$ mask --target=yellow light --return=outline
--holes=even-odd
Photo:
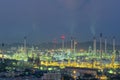
[[[76,74],[76,71],[74,69],[73,73]]]
[[[60,66],[61,69],[64,69],[66,67],[64,66]]]
[[[41,70],[43,70],[43,67],[40,67]]]
[[[49,71],[54,70],[52,68],[48,68]]]
[[[0,58],[2,58],[2,54],[0,54]]]

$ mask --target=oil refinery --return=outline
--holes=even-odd
[[[70,78],[70,79],[77,80],[86,79],[93,80],[111,80],[117,76],[118,77],[120,77],[120,76],[118,76],[120,73],[120,54],[119,50],[116,50],[115,43],[115,38],[113,38],[113,50],[111,50],[111,52],[107,50],[107,41],[105,38],[105,42],[103,46],[102,41],[102,36],[101,34],[100,41],[100,49],[98,50],[97,46],[97,42],[95,37],[94,36],[92,47],[93,45],[93,48],[89,47],[88,50],[76,50],[79,48],[76,48],[78,44],[79,43],[75,41],[77,40],[71,40],[70,45],[72,46],[69,48],[65,48],[64,38],[65,39],[64,35],[63,34],[61,38],[62,39],[62,43],[61,48],[55,49],[45,49],[43,50],[33,46],[31,47],[27,47],[26,40],[26,38],[24,38],[24,46],[22,47],[15,48],[15,47],[5,51],[4,49],[1,49],[1,55],[0,53],[1,60],[1,64],[7,65],[10,59],[10,65],[12,65],[16,69],[20,67],[22,67],[23,71],[27,66],[27,69],[32,68],[32,70],[39,69],[37,70],[43,71],[44,75],[42,78],[40,77],[41,80],[45,78],[46,80],[50,80],[50,75],[54,75],[58,76],[58,77],[54,77],[51,79],[56,80],[54,79],[60,80],[66,80],[68,79],[64,77],[66,76]],[[4,66],[6,71],[7,70],[9,71],[10,66]],[[4,44],[2,44],[2,47],[4,47]],[[13,71],[11,72],[15,73],[17,72]],[[47,71],[45,74],[44,71]],[[47,76],[47,79],[44,77]],[[103,51],[103,47],[104,45],[104,49]],[[19,71],[22,72],[22,70]],[[88,78],[86,77],[87,75],[88,77]],[[59,77],[59,79],[57,78]],[[14,62],[11,62],[12,61]],[[15,77],[15,74],[14,75]]]

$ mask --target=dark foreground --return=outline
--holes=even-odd
[[[0,59],[1,63],[0,61],[0,80],[101,80],[102,77],[103,79],[103,75],[107,77],[107,79],[105,80],[119,80],[120,78],[120,69],[105,69],[102,71],[101,71],[97,69],[80,68],[67,67],[63,69],[62,69],[58,67],[42,66],[42,69],[41,67],[37,68],[32,68],[34,67],[30,65],[32,64],[28,62],[27,61],[27,66],[26,64],[22,65],[24,62],[22,62],[14,60],[5,59],[4,63],[3,61],[2,63],[2,59]],[[29,66],[28,63],[30,64]]]

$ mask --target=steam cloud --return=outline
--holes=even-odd
[[[96,31],[95,27],[96,29],[95,24],[94,24],[90,26],[90,29],[93,36],[95,36],[96,32]]]

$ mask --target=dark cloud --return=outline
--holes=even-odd
[[[120,1],[116,0],[107,0],[103,1],[99,0],[94,1],[92,0],[36,0],[38,1],[30,0],[19,0],[21,1],[13,0],[1,0],[0,3],[0,34],[1,40],[3,40],[14,41],[22,39],[26,34],[28,36],[30,40],[51,41],[54,37],[58,37],[58,39],[61,34],[65,34],[66,36],[70,36],[72,35],[77,37],[82,41],[90,39],[93,35],[99,35],[99,33],[103,32],[103,33],[108,35],[113,36],[115,35],[120,36],[119,32],[120,26],[119,20],[120,22],[120,14],[119,5]],[[82,38],[79,37],[80,35]],[[114,35],[111,34],[115,33],[114,34]]]

